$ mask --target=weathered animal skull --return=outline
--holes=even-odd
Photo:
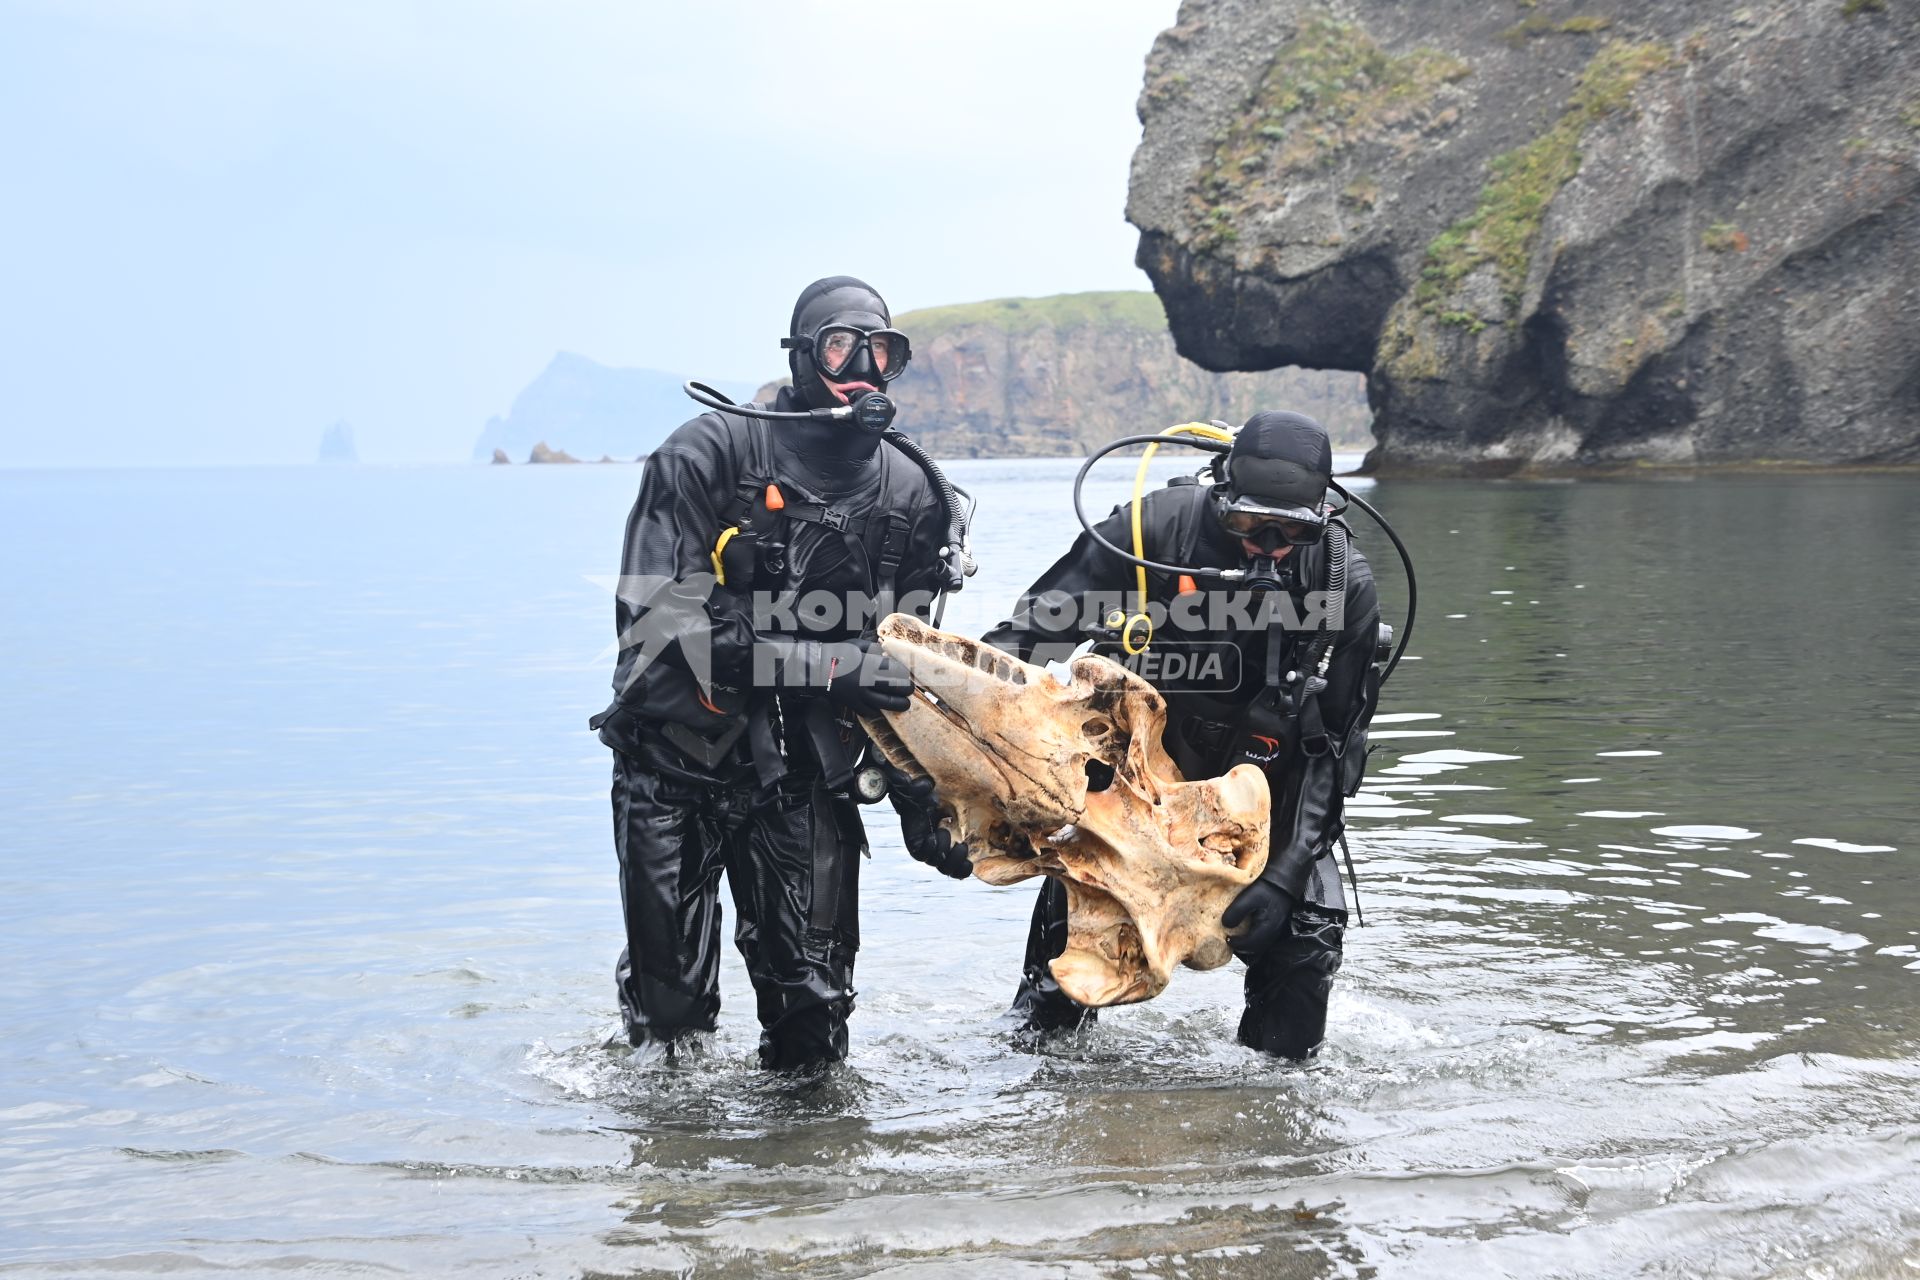
[[[1064,992],[1082,1005],[1101,1006],[1147,1000],[1163,990],[1176,963],[1209,970],[1231,958],[1220,914],[1264,866],[1268,855],[1269,792],[1264,774],[1244,763],[1216,779],[1185,781],[1162,745],[1167,705],[1149,683],[1106,658],[1088,655],[1072,661],[1070,683],[979,641],[936,630],[907,615],[893,614],[877,628],[882,649],[910,670],[916,688],[909,709],[866,724],[889,763],[915,777],[933,777],[952,838],[967,842],[977,878],[999,886],[1046,874],[1064,882],[1069,904],[1068,947],[1051,967]],[[1097,790],[1089,764],[1112,778]]]

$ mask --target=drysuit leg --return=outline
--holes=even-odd
[[[720,834],[707,791],[664,776],[618,750],[613,755],[612,808],[627,945],[615,969],[619,1000],[629,1043],[636,1046],[715,1028],[720,1004],[718,987],[720,911],[717,885],[722,866]]]
[[[762,1033],[759,1052],[762,1066],[781,1071],[844,1059],[847,1051],[847,1023],[856,997],[851,978],[859,941],[857,911],[859,863],[865,848],[864,832],[852,800],[834,795],[816,781],[798,781],[756,811],[729,840],[728,877],[736,906],[736,942],[755,988]]]
[[[1051,972],[1048,962],[1065,952],[1068,917],[1066,887],[1050,877],[1044,879],[1035,905],[1024,958],[1022,979],[1010,1011],[1021,1019],[1024,1030],[1039,1032],[1076,1029],[1096,1021],[1099,1010],[1078,1004],[1063,992]]]
[[[1341,966],[1347,911],[1335,861],[1330,850],[1315,860],[1306,888],[1305,898],[1290,917],[1286,934],[1273,949],[1249,962],[1245,978],[1246,1005],[1239,1025],[1238,1038],[1245,1045],[1279,1057],[1302,1059],[1312,1056],[1324,1038],[1328,1004],[1335,975]]]

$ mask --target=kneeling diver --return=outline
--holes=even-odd
[[[1157,684],[1169,706],[1164,745],[1189,780],[1218,776],[1247,761],[1266,772],[1272,796],[1270,855],[1266,868],[1223,913],[1235,953],[1247,963],[1240,1042],[1279,1057],[1306,1058],[1321,1044],[1333,978],[1340,966],[1348,911],[1332,848],[1342,833],[1342,804],[1360,785],[1382,672],[1383,634],[1373,576],[1349,531],[1327,504],[1333,455],[1326,431],[1311,418],[1291,412],[1261,412],[1249,419],[1214,468],[1212,485],[1188,475],[1092,526],[1022,596],[1012,617],[982,638],[1036,664],[1068,657],[1084,640]],[[1097,1015],[1063,994],[1047,966],[1066,946],[1066,895],[1059,882],[1048,880],[1035,907],[1015,1009],[1029,1034],[1078,1027]],[[1130,662],[1155,645],[1201,646],[1231,661],[1189,667],[1206,675],[1177,685],[1156,678],[1154,665]],[[1108,607],[1129,598],[1133,611]],[[1134,554],[1119,550],[1132,535]]]

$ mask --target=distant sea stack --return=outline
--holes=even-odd
[[[539,441],[532,446],[528,459],[528,464],[571,464],[578,463],[579,459],[562,450],[550,448],[545,441]]]
[[[672,430],[701,411],[682,391],[685,375],[649,369],[613,368],[574,353],[560,352],[515,399],[507,416],[491,418],[473,447],[476,461],[487,461],[496,449],[512,457],[527,456],[536,442],[546,442],[577,456],[631,458],[651,452]],[[751,394],[752,384],[724,381],[713,384],[735,398]]]
[[[1379,467],[1478,473],[1641,463],[1907,463],[1920,461],[1920,8],[1907,0],[1800,0],[1796,3],[1525,0],[1342,0],[1186,0],[1148,58],[1127,213],[1141,234],[1137,259],[1164,300],[1180,350],[1208,368],[1249,370],[1298,365],[1367,373]]]
[[[317,461],[323,464],[350,464],[358,461],[352,426],[344,421],[338,421],[326,428],[321,438],[318,450]]]
[[[1360,378],[1305,370],[1220,374],[1202,369],[1178,353],[1160,302],[1151,292],[1131,291],[1014,298],[906,312],[894,321],[912,340],[912,362],[893,390],[901,406],[899,425],[934,454],[944,458],[1074,456],[1121,435],[1150,432],[1175,423],[1217,419],[1237,424],[1261,408],[1292,408],[1318,417],[1346,448],[1366,448],[1369,417]],[[761,389],[758,399],[770,395],[777,383]]]

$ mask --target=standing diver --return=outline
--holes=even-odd
[[[935,594],[957,585],[943,559],[957,543],[930,460],[886,429],[893,409],[881,390],[906,369],[911,351],[878,293],[857,278],[833,277],[813,282],[799,295],[785,340],[793,382],[768,406],[735,406],[692,384],[689,392],[714,409],[680,426],[650,457],[624,535],[614,702],[589,723],[613,751],[612,809],[627,944],[615,972],[627,1043],[667,1045],[717,1026],[721,913],[717,885],[724,869],[736,912],[734,938],[756,991],[762,1065],[782,1070],[843,1059],[854,992],[859,860],[868,847],[862,823],[855,789],[868,779],[855,715],[904,708],[910,683],[902,667],[866,644],[863,633],[892,608],[922,613]],[[953,876],[969,873],[937,827],[929,789],[892,792],[909,852]],[[882,420],[861,416],[878,403]]]
[[[1157,685],[1169,705],[1164,745],[1188,779],[1216,777],[1243,761],[1261,767],[1271,787],[1271,847],[1265,869],[1222,913],[1234,951],[1247,965],[1240,1042],[1278,1057],[1306,1058],[1321,1044],[1333,977],[1340,966],[1347,910],[1332,848],[1342,833],[1342,804],[1360,786],[1381,675],[1382,633],[1373,574],[1342,521],[1330,515],[1326,499],[1332,472],[1332,447],[1321,424],[1295,412],[1259,412],[1249,419],[1216,465],[1212,486],[1186,475],[1093,526],[1021,597],[1013,617],[984,636],[985,641],[1036,664],[1064,658],[1085,640]],[[1082,1026],[1097,1015],[1064,995],[1047,966],[1067,944],[1066,894],[1059,882],[1047,880],[1036,904],[1015,1006],[1024,1039]],[[1153,662],[1136,660],[1156,646],[1214,654],[1220,662],[1183,664],[1199,678],[1162,682]],[[1118,552],[1132,537],[1133,558]],[[1109,609],[1117,598],[1134,608]]]

